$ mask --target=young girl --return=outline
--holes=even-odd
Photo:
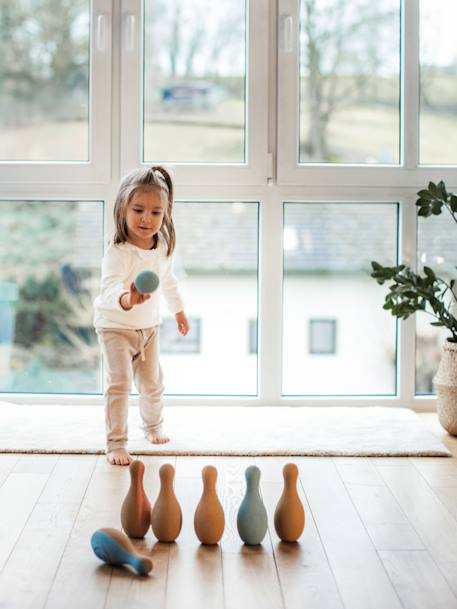
[[[175,316],[178,331],[185,337],[190,328],[173,271],[173,254],[176,238],[172,217],[173,199],[173,187],[170,175],[163,167],[158,166],[148,169],[135,170],[121,182],[114,209],[115,235],[104,256],[102,264],[101,291],[94,303],[95,312],[94,323],[103,352],[107,381],[105,396],[105,419],[107,438],[107,459],[112,464],[127,465],[133,460],[126,449],[127,441],[128,399],[133,379],[139,394],[139,404],[145,436],[151,443],[160,444],[170,441],[162,429],[162,409],[163,379],[159,359],[160,291],[164,295],[170,310]],[[159,288],[150,295],[144,295],[136,289],[134,281],[138,274],[146,270],[154,271],[160,278]]]

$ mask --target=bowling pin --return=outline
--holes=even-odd
[[[305,523],[305,512],[297,491],[298,467],[292,463],[288,463],[283,467],[284,487],[283,492],[275,510],[274,519],[274,523],[276,531],[280,539],[285,542],[295,542],[301,535],[304,529]]]
[[[144,537],[150,526],[151,504],[144,490],[143,481],[145,467],[143,462],[139,460],[134,460],[129,467],[131,479],[130,488],[123,502],[121,510],[121,520],[122,526],[125,532],[129,537],[138,538]]]
[[[256,466],[249,466],[246,470],[245,474],[246,482],[246,492],[238,512],[237,519],[237,526],[239,534],[244,543],[248,545],[255,545],[260,544],[265,536],[267,529],[267,513],[261,497],[259,485],[260,481],[260,469]]]
[[[97,557],[108,564],[118,566],[128,564],[134,568],[140,575],[146,575],[152,570],[153,566],[152,561],[147,557],[137,553],[128,537],[118,530],[111,528],[103,528],[98,530],[92,535],[91,544],[93,550]]]
[[[194,520],[194,528],[197,536],[202,544],[206,544],[213,545],[218,543],[223,535],[225,524],[224,512],[217,496],[216,488],[217,470],[215,467],[210,465],[205,467],[202,471],[203,485],[204,486],[203,493],[195,511]]]
[[[175,471],[171,464],[163,464],[159,471],[161,486],[160,491],[151,514],[151,524],[154,534],[159,541],[164,542],[173,542],[178,536],[181,530],[182,524],[182,514],[180,506],[174,492],[173,484]]]

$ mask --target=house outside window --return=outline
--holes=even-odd
[[[336,354],[336,320],[332,319],[311,319],[309,323],[309,353],[315,355],[319,354],[334,355]]]
[[[188,335],[184,337],[178,333],[176,321],[171,318],[165,318],[161,326],[160,333],[160,349],[162,353],[173,354],[190,354],[201,353],[201,320],[197,318],[189,318],[190,327],[190,331]]]

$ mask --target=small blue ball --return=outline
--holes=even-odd
[[[135,280],[135,285],[138,291],[144,294],[149,294],[153,292],[158,288],[159,284],[159,278],[157,274],[151,271],[144,271],[139,273]]]

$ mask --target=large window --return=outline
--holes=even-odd
[[[457,19],[457,4],[452,0],[441,0],[437,3],[432,0],[420,0],[420,7],[420,161],[425,164],[446,165],[457,164],[457,151],[454,143],[457,137],[457,44],[454,25]]]
[[[33,201],[1,200],[0,208],[0,390],[5,392],[26,393],[96,393],[101,391],[100,356],[92,319],[93,315],[92,302],[97,292],[99,283],[99,264],[102,252],[103,205],[98,202],[80,201]]]
[[[417,261],[418,269],[422,270],[424,265],[434,269],[437,276],[445,280],[449,284],[451,279],[456,277],[457,247],[456,231],[454,226],[450,225],[452,221],[446,210],[443,214],[425,219],[419,217],[417,227]],[[429,315],[425,313],[418,313],[416,321],[416,393],[421,394],[429,394],[434,393],[433,380],[440,360],[442,343],[449,334],[446,329],[431,326],[430,322],[435,320]],[[457,292],[454,287],[454,297],[449,290],[446,299],[451,304],[454,316],[457,314]]]
[[[379,287],[369,276],[370,260],[380,260],[389,265],[395,264],[397,255],[397,207],[391,204],[305,203],[287,203],[285,207],[284,231],[283,391],[285,395],[382,395],[395,394],[396,346],[396,323],[382,308],[383,295]],[[338,319],[338,349],[336,352],[336,336],[334,319]],[[309,327],[304,320],[314,320]]]
[[[339,0],[300,0],[300,123],[299,162],[335,163],[398,164],[400,157],[399,109],[400,101],[400,0],[385,0],[377,4],[369,0],[354,0],[343,2]]]
[[[257,357],[249,354],[246,348],[246,327],[250,319],[257,317],[258,295],[258,204],[239,202],[180,202],[176,205],[175,218],[179,247],[176,270],[186,300],[186,310],[191,319],[200,319],[197,327],[201,329],[199,352],[189,353],[184,361],[182,355],[186,351],[184,338],[181,354],[176,350],[172,353],[168,350],[163,353],[163,365],[168,394],[252,395],[257,395]]]
[[[245,127],[246,53],[245,34],[246,6],[244,0],[228,0],[213,2],[206,0],[178,0],[160,3],[153,0],[146,0],[144,27],[144,70],[143,160],[147,162],[157,160],[175,162],[245,162]]]
[[[18,0],[14,2],[2,2],[0,9],[1,28],[0,53],[0,159],[8,161],[18,160],[49,161],[89,161],[89,82],[90,48],[89,28],[90,24],[89,0],[42,1],[34,3],[26,0]]]
[[[161,359],[169,403],[189,404],[400,405],[434,407],[433,382],[444,335],[431,326],[427,315],[399,322],[382,308],[387,289],[370,278],[371,261],[422,267],[426,262],[447,278],[456,277],[457,253],[445,215],[417,222],[416,192],[443,179],[450,191],[457,189],[456,43],[453,28],[457,11],[453,0],[255,0],[19,0],[0,3],[0,390],[15,400],[102,401],[104,388],[101,357],[92,324],[92,302],[98,291],[101,256],[113,233],[113,207],[120,179],[134,168],[163,164],[170,170],[175,183],[176,267],[192,328],[190,336],[180,337],[164,303]]]

